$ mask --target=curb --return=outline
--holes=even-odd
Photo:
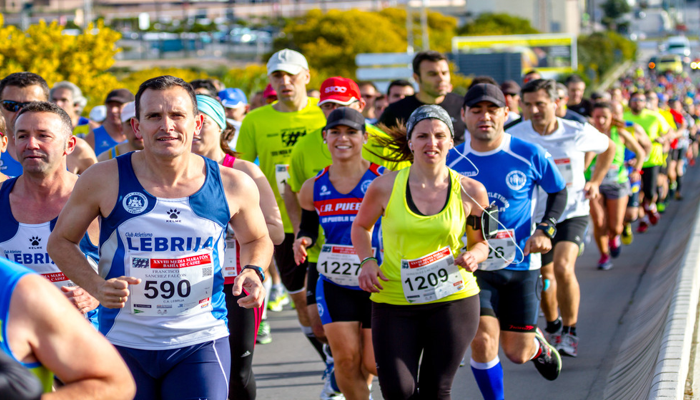
[[[689,240],[681,267],[676,278],[670,308],[664,325],[660,351],[656,361],[656,366],[648,400],[665,399],[682,399],[684,395],[687,376],[689,371],[691,350],[699,295],[700,281],[700,216],[698,216]]]

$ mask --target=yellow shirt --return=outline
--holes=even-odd
[[[461,188],[460,175],[450,168],[451,189],[447,203],[443,210],[434,215],[424,216],[416,214],[409,209],[406,198],[406,189],[410,168],[405,168],[398,172],[382,222],[382,237],[384,253],[384,260],[381,266],[382,273],[390,280],[381,282],[384,289],[371,295],[371,301],[396,305],[410,305],[404,295],[401,273],[402,260],[409,260],[419,258],[449,246],[454,257],[460,254],[460,249],[464,246],[461,238],[465,235],[466,215],[461,197]],[[479,289],[473,274],[460,267],[459,270],[464,284],[462,289],[458,292],[427,304],[458,300],[478,294]]]

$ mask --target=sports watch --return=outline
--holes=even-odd
[[[553,239],[556,234],[557,230],[555,226],[545,223],[541,223],[537,225],[536,229],[539,230],[543,231],[545,235],[551,239]]]
[[[261,267],[253,265],[246,265],[241,269],[241,273],[242,272],[247,269],[250,269],[256,272],[260,279],[261,283],[265,280],[265,275],[263,270]]]

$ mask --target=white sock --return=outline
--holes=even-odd
[[[479,370],[487,370],[494,367],[495,366],[501,361],[497,355],[496,358],[486,363],[481,363],[477,362],[472,358],[470,359],[470,363],[471,367],[472,367]]]
[[[537,355],[541,347],[539,340],[538,341],[536,337],[534,338],[533,338],[536,348],[535,346],[535,351],[531,357],[530,356],[530,360],[534,359]]]

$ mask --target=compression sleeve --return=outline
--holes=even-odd
[[[312,240],[311,244],[307,245],[307,249],[308,248],[312,247],[316,242],[318,238],[319,224],[319,217],[316,211],[312,211],[306,210],[302,208],[302,212],[299,232],[296,238],[304,237],[308,237]]]
[[[542,222],[554,221],[558,221],[562,215],[566,208],[567,202],[567,188],[555,193],[548,193],[546,204],[545,212],[543,217]]]
[[[39,400],[42,395],[42,386],[36,377],[28,370],[21,365],[10,358],[4,352],[0,351],[0,398],[4,400]]]

